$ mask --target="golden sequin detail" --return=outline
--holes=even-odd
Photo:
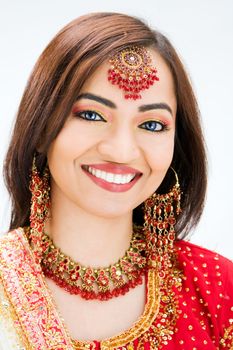
[[[225,329],[225,331],[223,337],[220,341],[220,345],[221,344],[223,348],[233,350],[233,319],[229,321],[231,323],[229,327]]]

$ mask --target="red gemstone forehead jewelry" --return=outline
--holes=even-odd
[[[149,52],[145,47],[131,46],[126,48],[121,51],[116,53],[109,61],[111,65],[110,69],[108,71],[108,80],[114,85],[118,85],[120,89],[122,89],[124,93],[124,97],[127,99],[131,99],[135,100],[141,98],[140,92],[152,86],[155,82],[159,80],[157,73],[157,69],[152,66],[152,61],[151,56]]]

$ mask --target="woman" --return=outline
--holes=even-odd
[[[28,82],[19,110],[5,165],[5,178],[12,201],[10,232],[0,242],[1,300],[0,318],[1,349],[223,349],[232,347],[232,264],[226,259],[212,252],[182,240],[198,222],[202,212],[206,188],[206,159],[196,100],[184,69],[174,49],[166,38],[158,32],[153,31],[137,18],[115,13],[98,13],[84,16],[68,24],[52,41],[41,55]]]

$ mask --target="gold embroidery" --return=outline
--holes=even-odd
[[[169,341],[171,341],[173,334],[178,331],[175,327],[178,317],[180,317],[181,312],[179,309],[179,304],[177,296],[178,293],[174,291],[174,288],[180,290],[182,285],[182,275],[180,270],[176,266],[176,260],[174,255],[173,265],[165,277],[161,279],[160,293],[161,297],[160,307],[159,312],[149,331],[144,334],[144,343],[149,342],[152,349],[159,349],[163,347],[163,345],[167,345]]]
[[[95,343],[93,342],[82,342],[80,341],[78,342],[74,340],[72,340],[72,343],[74,350],[84,350],[95,349]]]
[[[233,350],[233,320],[230,320],[231,325],[227,328],[226,328],[222,339],[220,340],[220,344],[223,348]]]
[[[132,342],[140,336],[144,332],[148,331],[157,315],[159,310],[160,301],[159,290],[159,280],[158,275],[156,270],[152,269],[148,273],[148,300],[143,314],[135,324],[135,325],[128,330],[121,334],[101,342],[101,349],[112,349],[123,346],[128,343]]]
[[[2,238],[0,242],[0,269],[3,285],[8,297],[11,301],[17,316],[20,322],[21,327],[27,338],[31,348],[41,350],[72,350],[71,343],[59,318],[58,314],[46,289],[40,266],[35,263],[34,257],[22,228],[8,234],[6,238]]]
[[[7,296],[3,288],[2,282],[0,277],[0,323],[4,330],[7,334],[11,340],[12,344],[13,345],[19,349],[26,350],[30,350],[29,344],[28,343],[23,332],[19,321],[11,304],[7,297]]]

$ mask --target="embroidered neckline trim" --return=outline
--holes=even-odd
[[[147,286],[147,301],[145,305],[143,314],[139,318],[130,328],[115,336],[99,341],[101,350],[109,350],[121,347],[126,346],[126,344],[131,343],[138,338],[144,333],[148,331],[156,317],[159,311],[160,302],[159,285],[159,277],[155,269],[149,269],[148,273]],[[72,342],[76,350],[77,349],[89,349],[93,343],[93,342],[73,340]]]

